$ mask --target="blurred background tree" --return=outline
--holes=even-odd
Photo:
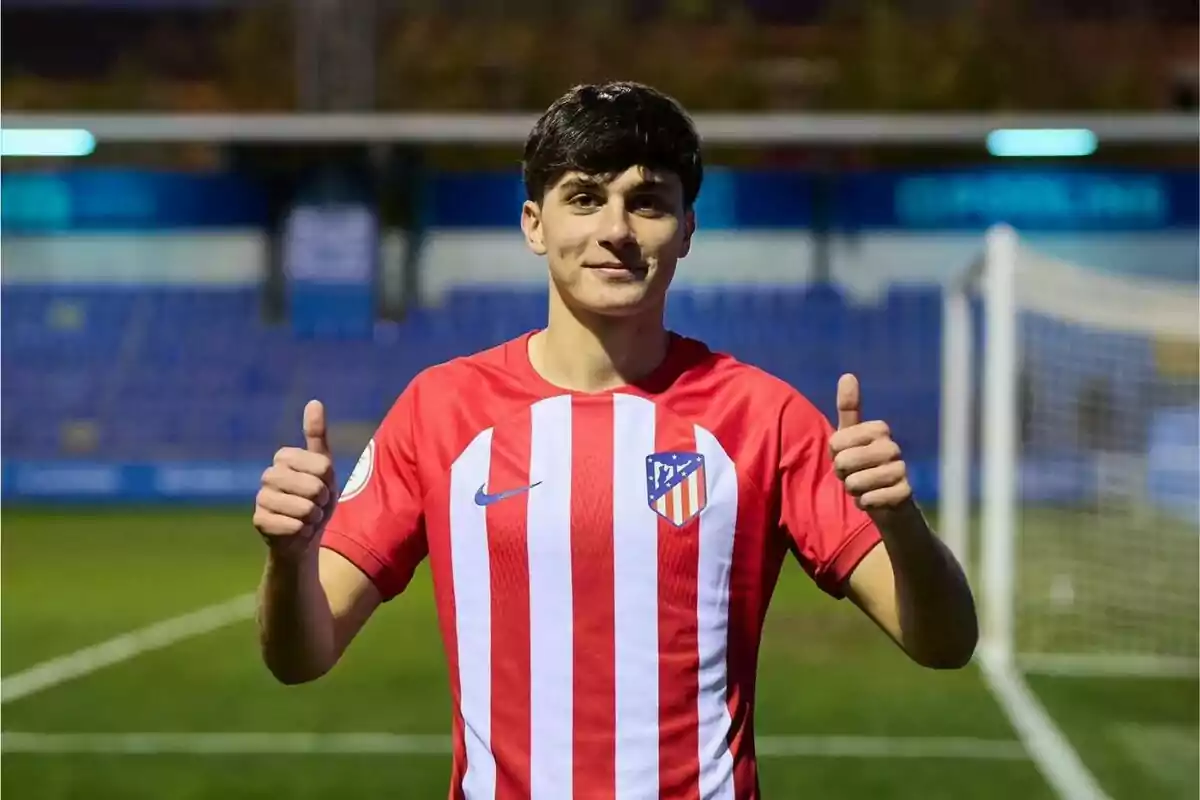
[[[1198,31],[1195,4],[1166,0],[1100,5],[1061,0],[976,0],[967,4],[935,0],[779,1],[653,0],[568,5],[532,0],[516,4],[489,0],[378,0],[371,45],[377,53],[376,107],[382,109],[536,109],[573,83],[619,77],[648,81],[667,89],[693,109],[983,110],[988,109],[1141,109],[1193,104]],[[105,10],[104,4],[68,18],[25,4],[5,9],[3,103],[8,109],[283,110],[297,106],[294,4],[270,0],[189,12],[195,19],[157,13],[153,22],[126,24],[137,12]],[[49,24],[92,27],[107,23],[113,35],[89,39],[80,32],[78,70],[65,73],[59,59],[52,76],[40,67],[46,60],[23,42],[44,40],[22,32]],[[122,15],[120,26],[106,18]]]

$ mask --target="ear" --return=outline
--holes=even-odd
[[[531,251],[540,256],[545,255],[547,251],[544,241],[541,209],[538,204],[528,200],[523,204],[521,216],[521,225],[527,245]]]
[[[684,221],[684,231],[682,244],[679,258],[685,258],[690,251],[691,242],[696,228],[696,221],[694,209],[689,209],[685,212]]]

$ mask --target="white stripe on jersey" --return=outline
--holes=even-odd
[[[571,528],[572,446],[572,401],[569,394],[541,401],[532,406],[530,483],[542,483],[528,494],[527,520],[530,626],[530,778],[532,799],[572,797],[573,757],[573,659],[574,655]]]
[[[470,800],[495,797],[496,767],[491,747],[491,632],[490,559],[485,508],[474,503],[475,492],[489,473],[493,430],[488,429],[477,436],[451,467],[449,519],[459,678],[467,767],[463,782],[463,793]]]
[[[732,800],[735,791],[732,756],[727,745],[732,722],[727,697],[728,678],[727,664],[729,588],[738,501],[738,483],[735,465],[715,437],[703,428],[695,426],[697,450],[703,455],[707,474],[707,511],[700,517],[697,618],[698,626],[699,682],[698,710],[699,728],[700,797],[706,800]]]
[[[699,507],[699,493],[698,488],[702,472],[698,471],[689,476],[687,481],[688,513],[693,515]]]
[[[647,502],[645,474],[642,467],[648,454],[655,453],[655,405],[644,398],[620,393],[614,394],[614,457],[613,494],[615,706],[615,797],[657,796],[659,781],[659,649],[657,620],[658,598],[658,517]],[[659,506],[665,514],[665,497]]]

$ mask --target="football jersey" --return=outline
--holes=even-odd
[[[418,565],[428,556],[453,697],[451,798],[756,798],[759,790],[753,736],[755,673],[763,620],[782,564],[789,550],[824,591],[841,597],[844,580],[881,537],[833,472],[828,442],[833,427],[795,388],[696,341],[673,334],[664,363],[643,381],[609,391],[582,393],[558,388],[540,377],[528,359],[529,334],[486,351],[432,367],[415,378],[387,414],[347,483],[321,542],[356,564],[389,600],[404,590]]]

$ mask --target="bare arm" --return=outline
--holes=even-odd
[[[337,503],[332,462],[325,439],[324,409],[318,402],[305,409],[304,425],[307,448],[282,448],[264,474],[254,513],[254,524],[268,545],[268,556],[259,588],[258,624],[263,660],[276,678],[287,685],[306,682],[323,676],[338,662],[346,648],[380,603],[382,597],[373,582],[348,560],[336,552],[319,546],[320,536]]]
[[[930,531],[917,507],[911,502],[895,513],[873,514],[884,540],[863,559],[847,581],[846,595],[893,639],[916,662],[926,667],[945,669],[960,668],[969,662],[977,642],[978,632],[974,601],[966,577],[957,561],[942,542]]]
[[[274,676],[286,685],[315,680],[330,671],[380,603],[380,594],[372,582],[356,567],[341,555],[329,549],[312,547],[297,559],[273,551],[269,554],[260,587],[258,616],[260,644],[264,661]]]
[[[881,421],[861,422],[861,397],[857,379],[848,374],[839,381],[837,399],[839,424],[829,443],[835,470],[847,490],[880,530],[883,542],[864,557],[848,580],[847,595],[918,663],[931,668],[957,668],[969,663],[979,637],[973,597],[963,570],[945,545],[933,534],[913,499],[899,445],[892,439],[887,425]]]

